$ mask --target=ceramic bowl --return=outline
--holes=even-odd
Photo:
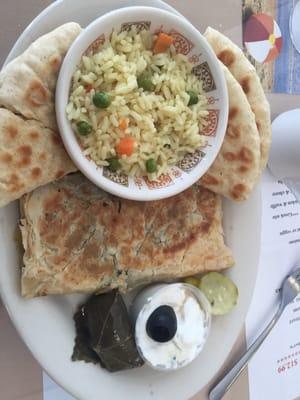
[[[209,336],[211,325],[211,307],[209,302],[203,292],[196,287],[189,284],[178,282],[180,283],[162,284],[157,284],[151,285],[145,288],[138,293],[133,302],[131,309],[131,314],[135,327],[135,339],[139,353],[146,363],[148,365],[154,369],[165,372],[173,371],[177,369],[185,366],[192,362],[201,353]],[[146,325],[148,318],[156,308],[158,305],[174,305],[173,303],[169,304],[170,299],[170,295],[166,301],[166,291],[169,289],[173,291],[184,290],[188,296],[194,297],[198,303],[203,315],[203,333],[202,342],[197,345],[194,349],[194,352],[188,356],[184,362],[180,364],[175,363],[168,367],[161,365],[154,364],[145,356],[141,343],[148,343],[141,339],[148,335],[146,329]],[[159,343],[151,341],[147,344],[151,343],[150,347],[155,346],[161,347],[162,343]],[[159,350],[158,354],[162,355],[165,360],[169,357],[168,352],[163,354]],[[159,300],[165,300],[165,303],[161,304]]]
[[[71,158],[80,171],[97,186],[114,195],[129,199],[142,201],[162,199],[178,194],[196,182],[209,168],[218,154],[223,141],[227,125],[228,109],[228,99],[226,82],[217,58],[205,39],[194,26],[184,18],[160,9],[149,7],[136,6],[117,9],[102,16],[90,24],[79,36],[68,51],[59,74],[56,93],[56,112],[58,124],[64,144]],[[208,114],[206,126],[201,132],[207,139],[207,146],[191,154],[187,154],[182,161],[155,180],[150,180],[146,177],[129,177],[119,172],[113,173],[107,168],[98,166],[84,155],[71,125],[66,116],[66,108],[68,101],[72,76],[82,56],[90,46],[98,46],[108,41],[112,30],[120,31],[127,30],[134,25],[138,32],[144,29],[148,30],[152,33],[157,33],[162,30],[173,37],[173,44],[177,52],[186,55],[193,65],[192,72],[203,81],[203,88],[208,100]]]

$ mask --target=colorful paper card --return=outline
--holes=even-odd
[[[245,53],[256,68],[264,88],[266,92],[300,94],[300,0],[242,0],[243,8],[243,41]]]

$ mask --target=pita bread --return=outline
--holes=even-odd
[[[76,168],[67,155],[61,142],[60,135],[44,127],[36,121],[25,120],[20,117],[15,115],[10,111],[0,108],[0,206],[3,206],[14,200],[19,198],[24,194],[40,186],[48,183],[63,176],[68,173],[75,171]]]
[[[77,292],[108,291],[116,287],[125,292],[141,284],[162,280],[169,280],[211,270],[221,270],[232,266],[234,262],[230,250],[224,245],[222,223],[221,198],[208,190],[195,185],[177,196],[165,200],[152,202],[137,202],[120,199],[102,191],[78,173],[38,189],[24,197],[22,201],[22,209],[23,217],[20,224],[25,252],[22,273],[22,294],[26,297]]]
[[[60,139],[57,129],[54,100],[57,77],[64,55],[81,30],[80,26],[75,23],[67,23],[38,39],[21,55],[4,67],[0,74],[0,162],[1,166],[0,175],[0,207],[5,205],[26,193],[76,170],[74,165],[69,158]]]
[[[0,73],[0,106],[10,110],[22,116],[27,119],[33,119],[39,121],[42,125],[55,131],[57,129],[54,103],[56,82],[62,61],[67,51],[72,43],[82,30],[77,23],[68,23],[61,26],[33,42],[25,52],[4,67]]]
[[[265,95],[258,76],[254,67],[246,57],[240,48],[236,45],[228,38],[216,30],[209,27],[204,34],[205,37],[222,63],[228,68],[234,77],[242,87],[250,104],[251,108],[255,115],[256,122],[260,138],[261,154],[260,169],[263,170],[266,166],[268,159],[270,143],[271,143],[271,126],[270,107]]]
[[[245,95],[241,87],[226,67],[223,66],[225,76],[227,84],[229,100],[229,115],[228,124],[224,140],[220,151],[213,164],[205,175],[200,179],[199,183],[205,187],[232,200],[239,201],[246,200],[252,191],[254,186],[258,179],[260,172],[260,141],[258,132],[255,121],[255,117],[252,111]]]

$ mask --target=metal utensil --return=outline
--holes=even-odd
[[[300,120],[300,109],[296,109],[281,114],[272,122],[272,140],[268,165],[273,175],[277,178],[283,181],[294,195],[300,204],[300,136],[299,132]]]
[[[300,292],[300,268],[298,268],[289,276],[284,280],[281,289],[281,301],[278,309],[273,318],[264,330],[235,365],[217,384],[209,393],[209,400],[220,400],[237,379],[255,353],[266,338],[282,314],[285,308]]]

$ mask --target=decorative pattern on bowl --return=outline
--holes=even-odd
[[[206,61],[193,67],[192,71],[193,75],[194,73],[198,79],[203,81],[203,90],[206,92],[210,92],[216,89],[216,85],[212,74],[208,63]]]
[[[134,26],[136,30],[138,34],[139,33],[143,30],[150,30],[151,25],[151,21],[138,21],[136,22],[128,22],[122,23],[120,31],[130,31]]]
[[[205,125],[200,132],[202,135],[209,136],[214,136],[216,135],[219,119],[219,110],[217,109],[208,109],[208,115],[206,118],[206,123]]]
[[[194,43],[193,43],[183,35],[179,32],[178,33],[175,29],[171,29],[168,33],[173,39],[173,44],[176,50],[176,52],[188,56],[191,51],[194,47]]]
[[[147,176],[143,178],[147,186],[150,190],[156,189],[160,189],[164,187],[170,186],[170,185],[174,184],[174,182],[170,176],[169,174],[162,174],[155,180],[149,180]]]
[[[103,169],[103,176],[115,183],[128,187],[129,181],[128,176],[119,172],[112,172],[109,168],[105,167]]]
[[[188,173],[189,172],[195,168],[201,161],[205,155],[205,154],[202,150],[198,149],[193,153],[187,153],[183,159],[177,163],[177,167],[183,171]]]

